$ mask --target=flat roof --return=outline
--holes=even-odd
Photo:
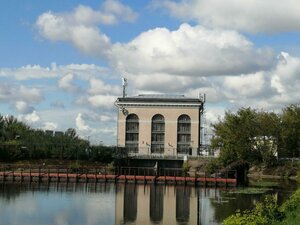
[[[144,95],[145,94],[142,95],[126,97],[119,97],[116,101],[121,103],[124,102],[137,102],[135,103],[142,102],[150,102],[148,103],[158,102],[162,103],[166,102],[175,102],[180,103],[178,102],[191,103],[203,103],[203,101],[201,99],[197,98],[190,98],[186,97],[183,95],[174,95],[162,94],[152,95],[154,94]]]

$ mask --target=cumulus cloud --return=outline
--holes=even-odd
[[[35,123],[39,121],[40,121],[40,117],[36,111],[34,110],[32,113],[26,114],[20,116],[19,119],[23,120],[31,124],[31,123]]]
[[[16,101],[15,106],[15,107],[17,110],[19,112],[23,114],[25,114],[30,113],[34,111],[34,107],[30,106],[27,102],[23,101]]]
[[[156,7],[163,7],[168,10],[169,13],[174,16],[184,20],[193,20],[203,25],[211,27],[219,27],[227,29],[232,29],[249,32],[275,32],[296,31],[300,31],[300,15],[298,11],[299,3],[297,0],[288,0],[284,1],[278,0],[242,0],[244,1],[228,0],[224,1],[220,0],[182,0],[178,1],[164,0],[155,2]]]
[[[87,131],[91,129],[86,123],[82,117],[82,114],[80,113],[79,112],[76,118],[76,126],[79,131]]]
[[[237,75],[243,73],[251,73],[263,70],[270,69],[275,64],[275,54],[271,49],[263,48],[255,48],[253,44],[243,36],[232,30],[213,29],[209,29],[202,26],[192,26],[188,24],[182,24],[178,30],[171,31],[165,28],[158,28],[144,32],[127,44],[122,44],[118,43],[113,46],[110,59],[113,67],[118,69],[122,73],[134,76],[146,74],[164,73],[165,74],[187,76],[203,76],[226,75]]]
[[[114,102],[116,101],[117,97],[118,96],[106,95],[93,95],[88,97],[87,100],[93,107],[98,108],[113,108],[114,106]]]
[[[119,94],[121,93],[121,89],[120,86],[111,85],[106,83],[103,83],[105,82],[99,79],[93,78],[91,79],[90,80],[90,87],[88,91],[91,94]]]
[[[56,130],[58,126],[58,124],[53,122],[44,122],[42,129],[45,130]]]
[[[67,74],[61,77],[58,81],[58,86],[65,91],[70,92],[75,92],[79,91],[80,88],[74,83],[74,79],[75,79],[74,75],[70,73]]]
[[[43,97],[40,90],[36,88],[30,88],[23,85],[14,85],[7,83],[3,83],[1,84],[0,85],[0,101],[7,102],[17,101],[21,101],[27,103],[36,103],[40,102],[43,98]]]
[[[22,81],[23,80],[41,79],[46,78],[51,78],[55,79],[65,74],[71,73],[83,79],[89,79],[92,77],[100,75],[105,77],[109,73],[108,69],[103,67],[97,66],[94,64],[76,64],[58,65],[52,62],[50,67],[43,67],[39,65],[28,65],[17,68],[0,68],[0,77],[11,78]]]
[[[67,41],[71,43],[83,53],[98,56],[106,56],[111,47],[110,39],[106,35],[102,33],[97,25],[100,24],[114,24],[119,22],[119,20],[130,21],[134,21],[137,16],[138,15],[128,7],[115,0],[108,0],[103,3],[101,10],[94,10],[87,6],[79,5],[73,12],[56,14],[57,13],[47,12],[39,16],[36,22],[36,26],[41,36],[53,41]]]
[[[36,79],[47,78],[51,78],[56,76],[56,64],[54,63],[50,65],[52,66],[50,67],[42,67],[39,65],[28,65],[18,68],[0,68],[0,77],[13,77],[18,80]]]

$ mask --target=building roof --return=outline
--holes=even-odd
[[[135,103],[142,102],[150,102],[148,103],[157,102],[162,102],[160,103],[169,102],[175,102],[180,103],[178,102],[193,103],[203,103],[203,100],[202,100],[198,98],[190,98],[186,97],[183,95],[177,95],[159,94],[155,95],[151,94],[148,95],[142,95],[126,97],[121,97],[117,99],[117,102],[137,102]]]
[[[137,95],[139,96],[122,97],[118,98],[116,102],[116,105],[175,105],[198,106],[202,106],[204,102],[203,103],[203,99],[197,98],[190,98],[186,97],[183,95]]]

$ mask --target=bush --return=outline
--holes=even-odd
[[[214,173],[218,170],[220,169],[220,164],[218,160],[219,159],[211,159],[211,161],[207,164],[206,164],[205,168],[205,172],[209,174],[213,174]]]
[[[183,170],[186,174],[189,170],[190,168],[188,161],[184,161],[183,164]]]
[[[223,224],[226,225],[268,225],[272,224],[277,221],[281,220],[283,218],[283,214],[279,209],[278,205],[277,205],[275,197],[274,197],[270,195],[266,196],[263,202],[259,203],[258,202],[253,210],[247,210],[243,212],[237,211],[236,214],[229,217],[225,219]]]
[[[300,189],[298,189],[294,194],[290,196],[288,200],[284,202],[280,208],[280,211],[286,214],[287,213],[291,211],[296,210],[296,208],[300,207]]]

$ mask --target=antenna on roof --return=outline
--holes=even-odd
[[[203,96],[200,92],[199,94],[199,98],[204,104],[206,101],[206,95],[204,92]]]
[[[122,81],[123,93],[123,98],[125,98],[127,94],[126,93],[126,88],[128,84],[127,79],[124,77],[122,77]]]

